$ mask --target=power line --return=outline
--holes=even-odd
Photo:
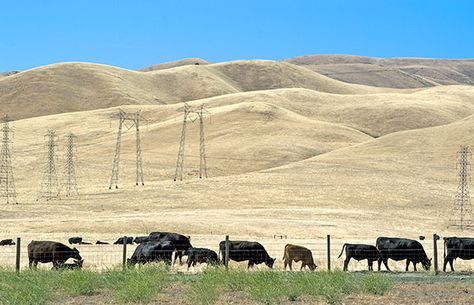
[[[118,130],[115,154],[113,162],[111,179],[110,180],[109,189],[111,189],[114,184],[116,189],[118,188],[119,174],[120,159],[121,139],[122,135],[123,127],[127,122],[131,122],[132,124],[129,129],[135,126],[136,136],[136,185],[139,185],[139,181],[143,186],[144,184],[142,164],[141,148],[140,131],[140,121],[146,119],[142,116],[141,111],[139,111],[132,113],[127,113],[120,109],[117,114],[112,115],[111,117],[119,120]]]
[[[17,203],[16,197],[17,195],[15,187],[13,172],[11,161],[10,142],[11,142],[10,137],[11,130],[9,126],[9,119],[8,114],[5,114],[3,120],[3,129],[2,127],[3,134],[1,154],[0,167],[0,197],[6,198],[6,203]]]
[[[46,159],[45,166],[43,172],[43,178],[41,184],[40,194],[40,198],[48,200],[59,199],[59,187],[57,175],[56,170],[56,143],[58,138],[55,130],[49,130],[45,136],[47,138],[46,147]]]

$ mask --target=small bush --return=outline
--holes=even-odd
[[[367,276],[362,279],[363,290],[366,292],[376,295],[383,295],[393,286],[393,282],[387,277],[383,275],[379,274],[372,274]]]
[[[98,291],[103,285],[102,276],[98,273],[88,271],[84,271],[78,270],[71,271],[65,270],[67,271],[57,271],[61,273],[59,286],[67,296],[92,295]]]

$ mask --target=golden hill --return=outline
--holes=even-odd
[[[332,78],[351,83],[382,87],[403,88],[412,88],[429,87],[439,85],[466,84],[470,85],[474,84],[474,60],[470,59],[462,60],[433,59],[423,58],[373,58],[360,56],[340,55],[312,55],[290,58],[285,61],[302,66]]]
[[[151,66],[145,67],[139,70],[145,72],[159,70],[172,68],[181,66],[190,65],[204,65],[209,64],[209,62],[205,60],[198,58],[185,58],[185,59],[157,64]]]
[[[341,83],[306,69],[289,64],[269,61],[238,61],[234,62],[199,66],[191,65],[149,72],[137,72],[104,65],[81,63],[67,63],[50,65],[26,71],[0,80],[0,104],[3,111],[9,113],[11,117],[18,119],[60,113],[106,108],[123,105],[168,104],[245,91],[281,88],[306,88],[326,92],[342,94],[376,92],[381,89]]]

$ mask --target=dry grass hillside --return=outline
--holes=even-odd
[[[140,71],[146,72],[151,71],[166,69],[182,66],[189,65],[204,65],[209,64],[209,62],[205,60],[198,58],[185,58],[185,59],[157,64],[140,69]]]
[[[291,242],[306,245],[314,251],[319,265],[323,263],[325,234],[333,235],[334,252],[338,252],[344,242],[373,243],[378,235],[394,235],[415,238],[436,233],[443,236],[472,233],[448,227],[456,186],[456,152],[460,144],[472,144],[474,124],[474,86],[448,86],[411,90],[396,90],[343,84],[290,64],[261,61],[241,61],[229,63],[187,66],[148,72],[133,72],[111,67],[85,64],[63,64],[39,68],[0,80],[2,108],[26,118],[14,121],[13,160],[19,204],[2,205],[0,238],[49,239],[63,241],[73,235],[82,235],[87,241],[104,240],[110,241],[122,235],[141,235],[154,230],[175,231],[191,235],[194,245],[215,248],[226,233],[233,238],[257,239],[267,246],[272,256],[281,258],[284,243]],[[44,135],[49,128],[58,131],[58,174],[62,177],[64,158],[64,136],[71,131],[77,135],[76,163],[80,196],[48,202],[37,200],[45,156]],[[130,112],[141,110],[148,124],[143,124],[141,142],[146,186],[135,186],[135,135],[133,129],[125,128],[122,141],[121,168],[119,189],[108,190],[118,124],[109,117],[120,109]],[[210,113],[205,120],[206,147],[209,179],[199,179],[199,125],[194,114],[189,120],[186,136],[184,181],[173,182],[182,121],[181,104],[172,94],[177,93],[192,106],[204,105]],[[101,266],[120,261],[120,248],[102,248],[80,245],[88,266]],[[9,260],[7,251],[3,247],[0,251],[0,264]],[[273,234],[286,234],[289,240],[274,240]],[[430,252],[431,243],[429,239],[423,243]],[[37,107],[25,101],[39,100]],[[197,91],[200,99],[191,100]],[[162,98],[159,103],[151,97]]]
[[[416,88],[440,85],[465,84],[471,85],[474,84],[474,60],[457,60],[414,58],[374,58],[358,56],[340,55],[314,55],[298,57],[285,60],[293,64],[302,66],[332,78],[351,83],[382,87],[401,88]]]
[[[245,91],[282,88],[306,88],[326,92],[343,94],[375,92],[381,89],[343,83],[326,77],[306,69],[286,63],[280,63],[269,61],[239,61],[235,62],[199,66],[191,65],[149,72],[137,72],[104,65],[81,63],[65,63],[46,66],[19,73],[0,80],[0,104],[4,112],[8,112],[13,118],[18,119],[51,114],[106,108],[123,105],[168,104]]]

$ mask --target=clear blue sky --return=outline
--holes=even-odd
[[[21,70],[57,62],[70,61],[87,61],[114,65],[131,69],[135,69],[156,63],[188,57],[198,57],[215,62],[239,59],[280,59],[309,54],[349,54],[382,57],[474,58],[474,1],[439,0],[329,0],[325,1],[309,0],[248,0],[145,1],[73,0],[50,1],[46,0],[13,1],[0,1],[0,71]]]

